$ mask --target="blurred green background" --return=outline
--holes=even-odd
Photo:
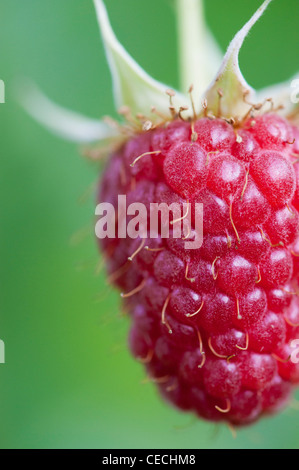
[[[6,83],[6,103],[0,105],[1,167],[1,309],[0,338],[6,342],[6,364],[0,366],[0,448],[277,448],[299,448],[298,411],[291,407],[280,415],[239,431],[235,440],[227,428],[195,420],[172,409],[161,402],[151,384],[142,384],[143,370],[129,355],[126,344],[128,321],[119,312],[119,295],[106,285],[104,273],[96,274],[99,258],[93,233],[94,200],[93,191],[99,171],[81,157],[75,145],[63,141],[50,134],[27,116],[14,100],[14,80],[24,76],[33,78],[54,101],[93,117],[114,113],[109,73],[99,35],[92,0],[0,0],[0,77]],[[155,77],[174,86],[178,86],[174,0],[107,0],[107,5],[115,31],[130,53]],[[246,41],[241,56],[241,66],[249,83],[258,88],[288,78],[298,70],[298,0],[276,0]],[[259,0],[210,0],[205,3],[208,21],[223,50],[234,34],[260,4]]]

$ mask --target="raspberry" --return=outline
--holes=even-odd
[[[169,186],[182,196],[189,197],[195,192],[201,189],[205,186],[206,175],[207,171],[205,163],[206,159],[206,152],[197,144],[187,143],[180,143],[172,147],[167,154],[164,163],[164,171],[165,179]]]
[[[298,144],[294,139],[299,130],[282,117],[270,113],[250,119],[237,129],[221,119],[200,118],[192,124],[178,120],[141,133],[130,139],[110,158],[100,185],[99,200],[112,202],[117,212],[117,194],[125,194],[128,202],[143,202],[149,210],[150,202],[187,203],[192,215],[191,239],[198,214],[194,203],[203,202],[203,245],[197,249],[184,249],[184,238],[172,238],[172,217],[167,222],[161,217],[156,238],[152,238],[148,228],[147,239],[103,239],[101,245],[106,254],[108,271],[111,281],[123,291],[124,303],[132,321],[129,343],[132,354],[143,363],[149,378],[156,383],[163,397],[181,410],[190,410],[206,420],[227,421],[236,425],[249,424],[265,414],[276,412],[286,405],[294,386],[299,383],[299,365],[290,361],[290,343],[299,332],[298,272],[299,230],[298,164],[292,165]],[[161,238],[162,225],[168,224],[170,238]],[[131,166],[140,155],[138,162]]]
[[[22,105],[52,131],[75,141],[102,144],[84,151],[95,160],[106,154],[110,155],[99,189],[98,200],[111,209],[97,225],[107,237],[100,237],[110,282],[120,289],[123,303],[131,318],[129,346],[133,356],[144,364],[149,379],[156,383],[161,395],[180,410],[192,411],[204,419],[242,425],[249,424],[265,414],[276,412],[286,405],[295,386],[299,384],[299,358],[292,353],[299,331],[299,297],[298,285],[299,261],[299,137],[297,100],[290,99],[285,84],[271,88],[272,97],[267,97],[269,90],[258,93],[249,87],[239,68],[238,56],[245,37],[273,0],[266,0],[233,39],[221,63],[218,59],[217,45],[204,22],[200,2],[176,1],[180,40],[182,93],[176,93],[148,75],[125,50],[114,35],[103,0],[94,0],[105,49],[112,75],[115,101],[122,123],[109,118],[98,121],[58,108],[33,86],[22,99]],[[166,212],[175,203],[181,215]],[[178,228],[184,229],[178,238]]]
[[[246,124],[250,127],[250,131],[260,146],[265,149],[283,149],[287,146],[288,142],[291,142],[293,137],[291,126],[286,120],[279,116],[275,114],[265,114],[257,120],[252,119]]]
[[[283,207],[287,202],[291,200],[295,189],[295,176],[293,166],[289,161],[285,159],[282,153],[274,151],[269,151],[265,152],[261,152],[252,164],[252,175],[260,188],[260,189],[264,190],[264,193],[271,204],[275,207]]]
[[[209,166],[208,179],[207,185],[209,189],[219,197],[225,199],[228,204],[230,203],[238,189],[240,190],[244,185],[245,175],[246,174],[244,166],[235,159],[228,153],[213,158]]]

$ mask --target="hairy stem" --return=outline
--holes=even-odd
[[[204,17],[203,4],[202,0],[176,0],[177,6],[177,15],[178,31],[179,45],[180,67],[180,78],[182,91],[187,92],[190,85],[205,87],[208,80],[206,74],[207,67],[205,63],[206,59],[206,54],[205,50],[206,42],[206,27]]]

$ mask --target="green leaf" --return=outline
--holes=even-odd
[[[98,20],[112,77],[115,103],[117,109],[123,106],[129,107],[133,115],[140,113],[148,116],[152,107],[156,107],[161,113],[169,114],[169,99],[165,92],[170,88],[168,86],[155,80],[144,71],[133,59],[127,52],[117,39],[111,27],[106,9],[102,0],[94,0]],[[177,107],[182,106],[186,106],[188,99],[176,92],[174,103]]]
[[[230,44],[224,58],[221,66],[215,78],[205,94],[208,104],[208,109],[217,115],[219,109],[219,92],[222,96],[221,101],[221,114],[223,117],[242,116],[248,111],[250,107],[243,98],[246,93],[248,100],[255,101],[255,92],[248,84],[240,71],[238,58],[240,49],[246,37],[251,29],[264,12],[272,0],[266,0],[262,5],[255,13],[252,17],[236,35]]]
[[[29,80],[22,79],[16,87],[16,93],[19,102],[28,113],[31,116],[37,121],[55,134],[67,140],[79,143],[89,143],[114,138],[118,135],[117,131],[102,120],[97,120],[86,117],[80,114],[66,109],[56,104],[40,91],[38,87]]]

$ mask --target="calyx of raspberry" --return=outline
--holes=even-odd
[[[248,33],[273,0],[266,0],[245,25],[235,36],[221,62],[221,53],[213,37],[204,22],[202,0],[177,0],[177,9],[182,92],[170,90],[168,86],[154,79],[143,70],[127,52],[117,39],[112,29],[103,0],[93,0],[112,77],[115,104],[117,110],[121,109],[122,114],[128,113],[140,123],[140,130],[147,130],[160,124],[161,119],[170,120],[181,112],[185,119],[193,120],[194,114],[198,118],[204,115],[224,118],[237,125],[252,108],[261,113],[265,111],[265,103],[269,102],[284,116],[298,117],[298,105],[292,103],[290,97],[290,83],[286,82],[258,92],[248,85],[240,70],[238,59],[240,49]],[[125,140],[119,128],[104,119],[97,121],[64,109],[53,103],[40,92],[35,85],[29,84],[21,94],[20,100],[29,113],[52,131],[67,139],[79,142],[103,142],[108,141],[116,142]],[[192,90],[193,100],[190,106],[190,85]]]

